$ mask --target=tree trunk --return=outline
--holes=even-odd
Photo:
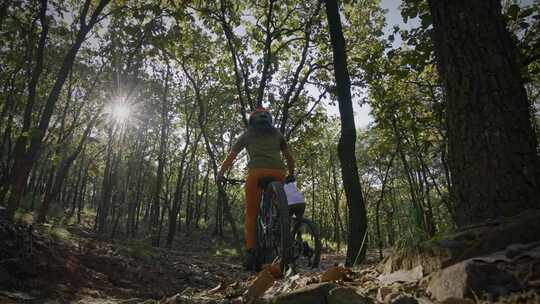
[[[193,199],[192,198],[194,179],[194,175],[193,177],[194,172],[192,167],[189,168],[192,170],[188,171],[188,177],[187,175],[188,180],[186,197],[185,204],[185,234],[188,235],[190,234],[191,216],[191,207]]]
[[[68,218],[74,216],[76,208],[77,207],[80,194],[80,193],[79,189],[83,178],[84,160],[85,161],[84,151],[83,150],[83,155],[81,158],[79,165],[79,169],[73,191],[74,193],[73,197],[71,201],[71,209],[68,215]]]
[[[15,213],[20,204],[21,199],[24,194],[27,179],[29,174],[41,148],[42,142],[47,132],[52,114],[67,77],[72,67],[77,54],[88,33],[99,20],[98,18],[101,13],[110,0],[101,0],[97,5],[89,20],[87,20],[88,7],[90,6],[90,0],[86,0],[84,8],[80,16],[80,27],[77,33],[74,41],[64,58],[49,94],[46,100],[39,122],[37,126],[30,136],[22,132],[17,139],[15,161],[12,171],[12,178],[10,182],[10,187],[11,191],[8,200],[8,207],[6,213],[7,219],[12,220]],[[30,83],[29,90],[29,100],[24,115],[25,116],[23,130],[26,131],[30,129],[31,119],[33,112],[33,100],[35,97],[35,92],[41,71],[41,63],[37,63],[37,68],[40,70],[35,74]],[[44,35],[41,35],[40,46],[43,50],[47,33],[44,29]],[[42,12],[42,25],[46,27],[45,16],[45,12]],[[47,10],[47,1],[43,1],[42,6],[42,10]],[[42,62],[44,54],[40,54],[37,59]],[[29,136],[30,146],[27,145],[28,139]]]
[[[78,202],[77,209],[77,223],[80,224],[81,222],[81,215],[84,209],[85,205],[87,188],[87,182],[89,174],[88,170],[89,172],[90,161],[89,161],[86,166],[84,170],[84,174],[80,193],[81,191],[80,201]]]
[[[112,191],[112,173],[114,165],[115,159],[113,152],[113,147],[114,135],[111,127],[108,131],[109,139],[108,140],[107,153],[105,161],[105,166],[103,176],[101,191],[98,208],[96,216],[96,225],[98,235],[103,236],[106,231],[106,226],[109,208],[110,199]]]
[[[68,175],[70,167],[74,161],[85,147],[86,141],[91,132],[98,117],[97,114],[89,123],[86,128],[74,151],[64,159],[61,162],[56,171],[53,184],[50,177],[47,188],[51,191],[46,191],[43,200],[42,205],[40,209],[37,221],[39,223],[44,223],[46,219],[47,212],[48,212],[50,203],[58,196],[64,183],[64,178]],[[52,188],[50,187],[52,184]]]
[[[333,57],[341,124],[341,134],[338,146],[338,153],[340,161],[343,181],[349,212],[349,228],[346,266],[351,266],[363,260],[366,247],[363,242],[367,227],[366,211],[362,194],[358,172],[355,153],[356,132],[353,111],[350,88],[350,80],[347,67],[347,61],[345,49],[345,42],[342,31],[337,0],[326,0],[326,10],[333,53]]]
[[[204,220],[206,228],[208,228],[208,222],[209,218],[208,211],[209,210],[208,206],[209,186],[209,177],[210,173],[209,170],[207,170],[203,188],[204,200],[203,199],[204,209]]]
[[[380,226],[380,218],[379,214],[380,210],[380,206],[384,198],[385,190],[386,190],[387,182],[390,170],[393,164],[394,159],[396,154],[394,153],[393,153],[386,169],[384,176],[382,180],[382,185],[380,195],[378,201],[377,199],[375,215],[376,223],[376,230],[378,242],[379,255],[379,259],[383,260],[383,255],[382,251],[383,245],[383,240],[381,231]]]
[[[341,248],[341,244],[340,227],[339,223],[340,221],[340,213],[339,209],[340,195],[337,181],[336,172],[334,164],[333,156],[330,156],[331,175],[332,181],[332,186],[334,194],[333,196],[334,214],[334,240],[337,246],[337,252],[340,252]]]
[[[167,100],[169,88],[170,67],[168,64],[165,77],[165,85],[162,98],[160,137],[160,141],[158,159],[158,166],[156,176],[156,182],[153,194],[153,205],[151,219],[152,242],[152,246],[159,247],[159,232],[160,202],[160,195],[162,191],[164,169],[166,161],[167,139],[170,121],[169,112],[169,103]]]
[[[540,164],[537,152],[537,141],[532,123],[528,100],[521,75],[521,65],[518,52],[506,28],[505,20],[501,13],[500,0],[429,0],[434,28],[434,42],[439,71],[446,89],[449,148],[449,163],[453,184],[453,196],[456,206],[457,224],[461,226],[500,216],[512,216],[526,209],[540,207]]]
[[[182,66],[186,76],[191,83],[195,92],[195,98],[198,104],[199,109],[198,118],[198,122],[204,141],[206,150],[210,160],[214,177],[214,181],[217,181],[218,170],[218,166],[215,153],[212,148],[212,144],[210,140],[206,126],[208,112],[207,105],[200,95],[200,89],[196,81],[189,73],[186,67]],[[218,188],[217,205],[223,207],[223,214],[229,222],[232,232],[234,245],[238,252],[243,256],[242,246],[238,235],[238,231],[235,220],[230,210],[226,193],[221,183],[217,183]],[[222,227],[218,227],[218,234],[222,232]]]

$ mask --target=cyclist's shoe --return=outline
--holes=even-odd
[[[254,271],[255,269],[256,259],[255,250],[253,249],[247,249],[244,253],[244,259],[243,266],[245,270],[250,271]]]

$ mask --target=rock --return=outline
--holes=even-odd
[[[394,298],[390,303],[393,304],[418,304],[418,300],[414,297],[410,295],[402,294]]]
[[[494,222],[490,222],[469,228],[463,228],[461,232],[454,236],[453,239],[463,241],[468,245],[462,250],[453,252],[451,260],[447,261],[447,265],[462,261],[474,257],[490,254],[505,249],[512,244],[523,244],[534,243],[540,241],[540,234],[537,233],[540,231],[540,210],[529,210],[510,218],[502,218]],[[513,257],[511,253],[509,257]]]
[[[337,285],[332,283],[322,283],[316,284],[309,285],[303,288],[298,289],[294,291],[277,296],[272,299],[272,304],[327,304],[326,300],[326,296],[330,290],[337,288]]]
[[[346,287],[339,287],[334,289],[330,290],[327,296],[327,304],[368,304],[372,303],[372,300],[368,298],[357,293],[354,289]],[[401,304],[406,304],[405,302]]]
[[[284,294],[274,297],[270,302],[273,304],[370,304],[374,302],[371,299],[357,293],[353,288],[340,286],[332,283],[321,283],[307,286],[289,293]]]
[[[405,249],[394,253],[391,255],[386,257],[380,265],[376,269],[384,275],[387,275],[399,271],[404,271],[421,268],[424,275],[429,274],[441,269],[452,256],[449,250],[440,246],[431,244],[422,247]]]
[[[419,266],[423,266],[423,274],[427,275],[444,268],[475,257],[490,255],[495,252],[509,248],[506,256],[492,257],[499,260],[510,259],[519,256],[533,248],[535,243],[540,242],[540,210],[531,210],[510,218],[503,218],[482,223],[472,226],[464,227],[452,235],[447,236],[444,240],[428,241],[415,248],[409,248],[398,251],[386,257],[376,270],[386,275],[399,270],[409,270]],[[539,250],[536,256],[540,256]],[[515,246],[511,244],[521,244]]]
[[[537,246],[538,246],[538,242],[531,244],[513,244],[507,247],[505,253],[506,257],[510,258],[514,258],[516,257],[525,251],[526,251]]]
[[[382,284],[387,285],[391,284],[395,282],[415,282],[420,280],[423,276],[423,267],[420,265],[410,270],[401,270],[387,274],[382,274],[377,278]]]
[[[0,295],[5,296],[11,299],[16,301],[18,303],[27,302],[29,301],[36,300],[36,298],[27,293],[15,291],[0,291]]]
[[[417,300],[419,304],[434,304],[434,302],[430,299],[426,297],[422,296],[418,298],[415,299]]]
[[[434,274],[428,286],[427,292],[435,299],[442,302],[450,298],[473,298],[473,295],[480,296],[486,293],[495,296],[505,295],[515,291],[519,291],[522,287],[518,280],[511,274],[505,270],[499,269],[496,265],[470,259],[444,269]]]

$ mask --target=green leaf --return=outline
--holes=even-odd
[[[519,17],[518,16],[520,9],[519,5],[515,4],[512,4],[508,9],[508,16],[512,17],[511,18],[511,19],[515,20]]]
[[[422,27],[426,28],[432,25],[432,19],[430,14],[424,14],[420,16],[421,20],[421,23]]]
[[[533,7],[530,7],[523,10],[519,13],[519,17],[521,18],[525,18],[529,16],[535,12],[537,10]]]

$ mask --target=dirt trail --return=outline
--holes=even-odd
[[[245,299],[259,277],[242,269],[240,260],[226,243],[197,230],[188,236],[181,233],[173,250],[149,247],[147,242],[133,242],[129,244],[113,243],[100,241],[90,230],[74,226],[63,228],[47,226],[29,226],[8,224],[0,220],[0,240],[4,241],[0,249],[0,303],[121,303],[125,304],[144,303],[172,304],[177,303],[251,303]],[[277,278],[260,293],[256,303],[329,303],[420,303],[424,304],[435,303],[427,292],[431,275],[425,276],[428,268],[416,267],[395,268],[391,266],[401,260],[403,265],[415,260],[422,261],[428,257],[414,257],[410,260],[394,255],[383,264],[379,264],[377,251],[368,251],[367,257],[361,266],[350,269],[335,266],[343,261],[343,254],[322,254],[320,268],[315,270],[301,269],[299,273]],[[491,270],[497,276],[502,273],[498,268],[501,261],[511,266],[519,262],[525,269],[524,281],[504,303],[540,303],[540,244],[533,243],[529,246],[514,246],[509,249],[515,257],[511,258],[508,252],[481,259],[472,259],[473,266]],[[490,287],[492,283],[500,283],[498,279],[493,282],[483,276],[475,277],[473,273],[463,273],[479,282],[484,287]],[[454,303],[492,303],[492,301],[473,301],[469,298]],[[449,279],[453,282],[460,282],[460,277],[441,277],[442,285],[446,286],[444,280]],[[326,280],[331,269],[339,270]],[[338,301],[344,297],[349,297],[346,302]],[[433,293],[447,292],[432,289]],[[493,285],[500,290],[505,286]],[[307,298],[312,300],[298,302]]]
[[[61,228],[46,226],[13,226],[6,223],[0,223],[0,235],[7,246],[0,248],[0,303],[42,303],[46,300],[52,300],[58,303],[140,303],[146,301],[159,301],[180,293],[197,294],[222,285],[230,285],[236,282],[240,285],[245,284],[254,274],[242,270],[240,259],[233,255],[227,243],[200,231],[194,231],[188,236],[180,233],[173,250],[151,248],[141,242],[124,244],[99,241],[92,231],[76,226]],[[335,265],[343,260],[342,255],[330,254],[323,254],[321,261],[321,269]],[[305,272],[306,277],[318,275],[315,271]]]
[[[240,259],[233,254],[227,242],[220,240],[200,231],[194,231],[188,236],[181,232],[173,250],[149,247],[146,243],[140,242],[125,244],[100,241],[91,230],[75,226],[63,228],[47,226],[35,226],[11,225],[0,222],[0,237],[7,240],[7,246],[0,248],[0,303],[42,303],[46,301],[58,303],[176,303],[174,295],[181,295],[185,298],[192,299],[194,303],[235,303],[247,290],[255,275],[242,269]],[[267,297],[290,291],[317,282],[322,270],[330,268],[344,261],[344,256],[340,254],[323,253],[319,269],[301,269],[300,273],[277,281],[272,288],[265,293]],[[377,258],[376,252],[369,252],[367,260],[372,270]]]
[[[241,268],[237,258],[220,253],[218,249],[222,244],[202,234],[194,234],[188,237],[181,237],[177,246],[184,250],[171,250],[150,248],[142,243],[133,243],[129,245],[111,243],[99,241],[91,231],[75,227],[62,228],[14,226],[0,222],[0,236],[4,244],[0,249],[0,303],[8,302],[41,303],[47,298],[60,303],[123,303],[130,298],[134,304],[136,299],[152,299],[157,300],[177,293],[187,288],[202,290],[211,288],[228,278],[240,279],[249,276]]]

